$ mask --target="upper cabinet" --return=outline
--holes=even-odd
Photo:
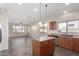
[[[53,22],[49,22],[49,30],[56,30],[56,21],[51,21]]]

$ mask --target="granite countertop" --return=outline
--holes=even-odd
[[[74,36],[71,38],[79,38],[79,36]]]
[[[34,37],[33,40],[42,41],[53,39],[55,39],[55,37],[53,37],[44,36],[40,37]]]
[[[79,36],[78,35],[74,35],[70,36],[68,35],[63,37],[74,38],[79,38]]]

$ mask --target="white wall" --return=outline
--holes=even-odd
[[[0,13],[0,22],[2,33],[2,42],[0,44],[0,50],[3,50],[8,49],[8,19],[6,11],[3,9],[1,10],[4,12]]]
[[[33,36],[38,36],[40,33],[40,29],[38,28],[40,28],[38,24],[34,24],[36,25],[32,25],[30,29],[30,36],[35,37]]]

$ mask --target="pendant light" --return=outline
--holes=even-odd
[[[48,5],[46,3],[45,5],[45,19],[47,22],[47,9]],[[44,24],[45,27],[48,27],[47,24]],[[47,30],[46,33],[48,30],[47,28]],[[44,31],[45,31],[45,30],[44,29]]]
[[[40,15],[39,13],[40,17],[40,20],[41,20],[41,2],[40,5]],[[40,21],[39,23],[40,26],[42,23],[41,21]]]
[[[45,20],[47,20],[47,9],[48,5],[46,3],[45,5]]]

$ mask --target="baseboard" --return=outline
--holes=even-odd
[[[11,37],[8,38],[11,38],[22,37],[28,37],[26,36],[15,36]]]
[[[0,51],[8,50],[8,48],[4,48],[6,49],[0,49]]]

